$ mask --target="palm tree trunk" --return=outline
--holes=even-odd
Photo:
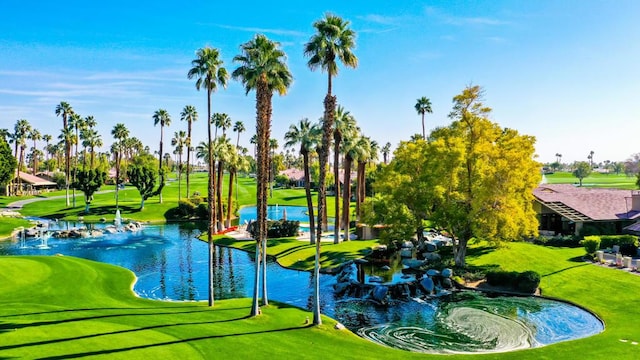
[[[352,161],[351,157],[347,155],[345,158],[344,169],[344,175],[343,202],[344,230],[345,228],[344,237],[345,242],[350,240],[349,234],[350,228],[350,209],[351,183],[351,167]]]
[[[161,123],[161,135],[159,147],[159,173],[163,172],[162,171],[162,167],[163,149],[163,126]],[[159,203],[161,203],[161,205],[163,201],[162,192],[160,192],[159,197]]]
[[[424,120],[424,112],[422,112],[422,128],[423,136],[423,140],[426,140],[426,134]]]
[[[214,304],[214,263],[215,249],[212,238],[214,231],[215,214],[214,195],[214,176],[215,171],[213,159],[212,149],[211,126],[209,121],[211,114],[211,90],[209,87],[207,90],[208,99],[207,104],[207,111],[208,115],[207,120],[208,146],[208,188],[207,198],[209,209],[209,219],[207,235],[209,255],[208,258],[208,305],[212,307]]]
[[[335,186],[334,190],[335,192],[334,196],[335,202],[334,230],[334,244],[340,243],[340,226],[341,222],[340,215],[340,208],[339,204],[340,194],[339,164],[339,152],[340,138],[337,134],[334,137],[334,180]]]
[[[187,147],[187,155],[186,174],[186,197],[189,198],[190,196],[190,162],[191,132],[191,121],[188,121],[188,132],[187,136],[190,141]]]
[[[265,239],[262,243],[262,260],[261,258],[262,266],[262,306],[268,306],[269,304],[268,300],[267,285],[267,263],[266,259],[267,247],[267,240]]]
[[[66,188],[65,192],[66,198],[66,206],[68,207],[70,206],[69,191],[70,169],[70,152],[71,150],[69,145],[67,141],[65,139],[65,174]]]
[[[310,238],[310,244],[314,245],[316,241],[315,234],[315,226],[314,212],[313,201],[311,195],[310,173],[309,168],[309,156],[308,151],[301,151],[303,158],[304,173],[305,183],[305,190],[307,202],[309,220]]]
[[[181,148],[180,151],[178,154],[178,165],[177,169],[178,175],[178,200],[180,203],[181,195],[181,150],[182,152]]]
[[[216,186],[217,208],[217,213],[218,217],[217,222],[219,231],[224,230],[223,221],[223,215],[224,217],[222,202],[222,191],[223,169],[224,163],[221,159],[218,163],[217,174]]]
[[[260,271],[260,258],[261,260],[260,251],[261,247],[260,246],[260,242],[256,241],[255,260],[255,266],[253,296],[252,304],[250,314],[250,316],[255,316],[259,315],[260,311],[258,301],[259,293]]]
[[[227,201],[226,226],[227,228],[231,227],[231,223],[230,225],[231,219],[232,208],[233,186],[233,182],[235,173],[235,169],[230,169],[229,174],[229,178],[228,197]]]

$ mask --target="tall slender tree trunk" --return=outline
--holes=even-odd
[[[426,140],[426,135],[424,119],[424,113],[423,111],[421,115],[422,121],[422,126],[423,140]]]
[[[262,243],[262,260],[261,258],[262,268],[262,306],[267,306],[269,305],[267,289],[267,238]]]
[[[311,194],[310,173],[309,168],[309,155],[307,150],[301,151],[303,157],[303,161],[305,184],[305,190],[307,202],[309,220],[310,238],[310,244],[314,245],[316,241],[315,232],[315,228],[314,209],[313,202]]]
[[[218,218],[217,220],[217,224],[219,231],[224,230],[223,221],[223,215],[224,217],[222,202],[222,191],[223,169],[224,163],[221,159],[219,162],[218,160],[217,175],[216,183],[217,211]]]
[[[352,161],[351,157],[347,155],[345,158],[344,167],[344,176],[343,199],[343,212],[344,222],[343,220],[344,228],[344,240],[349,242],[350,238],[349,236],[350,228],[350,209],[351,183],[351,169]]]
[[[188,121],[188,131],[187,136],[189,140],[189,144],[187,146],[187,154],[186,175],[186,197],[189,198],[190,196],[190,174],[191,170],[190,165],[191,156],[190,158],[191,138],[191,134],[192,126],[191,121]]]
[[[78,128],[76,124],[75,129],[75,134],[76,132],[75,141],[74,164],[73,175],[73,182],[77,181],[76,180],[77,173],[78,157]],[[73,205],[74,209],[76,206],[76,199],[75,186],[72,191],[73,193],[72,197]]]
[[[67,140],[65,140],[65,179],[66,185],[65,189],[66,201],[66,206],[69,207],[70,205],[69,191],[70,175],[70,146]]]
[[[161,124],[161,135],[159,147],[159,173],[163,172],[162,171],[163,148],[163,126],[165,126]],[[163,203],[162,191],[160,191],[159,196],[159,203]]]
[[[226,224],[225,224],[227,228],[231,227],[232,202],[233,192],[233,182],[235,173],[235,169],[230,169],[229,174],[229,183],[228,192],[227,205],[226,220]]]
[[[334,230],[334,244],[340,243],[340,223],[341,225],[339,200],[341,195],[340,194],[339,164],[339,157],[340,135],[335,135],[334,131],[334,174],[335,192],[334,196],[335,202]]]
[[[211,125],[209,120],[211,116],[211,90],[209,87],[207,90],[208,99],[207,106],[207,119],[208,149],[208,188],[207,198],[209,209],[208,229],[207,234],[209,256],[208,257],[208,305],[212,307],[215,303],[214,298],[214,283],[215,271],[214,267],[215,249],[212,237],[215,231],[214,227],[215,219],[214,186],[214,180],[215,174],[214,161],[212,151]]]

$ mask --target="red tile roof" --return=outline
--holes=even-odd
[[[534,190],[534,195],[540,202],[553,205],[559,203],[595,221],[600,220],[611,220],[634,219],[640,216],[640,209],[632,210],[631,201],[632,192],[628,190],[593,188],[577,187],[570,184],[543,184]]]

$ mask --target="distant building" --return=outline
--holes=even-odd
[[[42,192],[45,192],[57,189],[57,184],[53,182],[21,171],[18,177],[17,171],[14,179],[9,182],[6,187],[5,192],[8,195],[36,195]]]
[[[573,234],[577,235],[582,233],[595,234],[605,233],[610,234],[624,232],[626,227],[634,223],[640,216],[640,191],[612,189],[579,187],[569,184],[543,184],[534,190],[535,201],[534,206],[538,216],[539,224],[539,229],[542,234]]]
[[[304,175],[304,171],[299,169],[291,168],[289,169],[283,170],[279,172],[279,175],[283,175],[288,177],[290,184],[290,186],[295,187],[303,187],[305,186]]]

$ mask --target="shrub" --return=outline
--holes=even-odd
[[[600,247],[603,248],[610,248],[614,245],[617,245],[621,247],[624,245],[629,245],[638,246],[638,237],[633,235],[600,235],[601,240]]]
[[[276,238],[289,237],[298,235],[299,229],[299,221],[280,220],[276,221],[269,221],[268,223],[267,238]]]
[[[489,284],[493,286],[514,287],[518,276],[518,272],[510,272],[499,270],[489,271],[486,275],[486,279]]]
[[[600,247],[601,242],[601,238],[602,237],[593,235],[594,236],[585,236],[585,237],[581,242],[581,243],[584,247],[588,255],[589,254],[594,254]]]
[[[534,293],[538,287],[541,279],[539,274],[534,271],[526,271],[519,274],[516,279],[518,291],[528,293]]]
[[[534,243],[540,245],[555,247],[569,247],[573,248],[581,246],[578,238],[570,235],[565,236],[559,235],[551,237],[540,236],[534,239]]]

